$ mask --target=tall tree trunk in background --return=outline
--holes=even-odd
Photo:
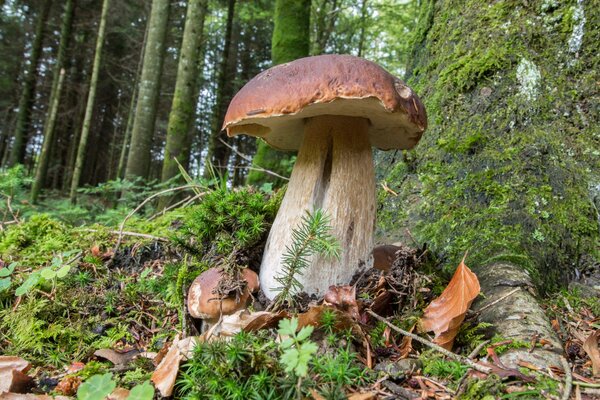
[[[44,127],[44,133],[42,149],[39,158],[34,182],[32,187],[31,196],[32,203],[36,202],[40,191],[45,181],[47,173],[50,152],[53,142],[54,130],[64,79],[65,70],[64,69],[65,57],[70,38],[74,7],[74,0],[67,0],[61,26],[60,41],[53,73],[53,79],[48,111]]]
[[[478,275],[486,298],[475,304],[477,308],[518,287],[522,288],[508,299],[481,312],[481,321],[492,321],[501,336],[529,340],[535,332],[555,337],[544,315],[528,293],[531,283],[543,290],[551,290],[564,283],[569,271],[590,269],[598,261],[600,188],[600,163],[599,150],[600,102],[597,84],[600,80],[598,44],[600,9],[594,2],[558,2],[549,7],[544,0],[514,1],[496,1],[482,8],[477,0],[462,1],[423,1],[423,9],[417,29],[409,83],[424,100],[429,116],[429,126],[415,152],[404,162],[390,164],[380,159],[381,171],[390,170],[384,178],[400,196],[388,199],[379,217],[379,229],[390,233],[390,240],[397,240],[408,227],[418,241],[429,244],[429,250],[441,256],[448,269],[457,265],[465,252],[469,251],[467,262]],[[563,350],[554,340],[551,344],[559,354]],[[515,314],[520,321],[510,321]]]
[[[169,13],[169,0],[153,0],[149,24],[148,35],[144,53],[144,59],[136,109],[133,125],[131,141],[125,175],[128,180],[138,177],[146,178],[149,172],[151,157],[152,140],[154,133],[155,121],[160,89],[160,85],[164,54]]]
[[[228,5],[228,13],[226,25],[224,49],[218,78],[217,94],[211,134],[208,143],[208,152],[206,160],[212,164],[218,173],[224,174],[227,169],[229,154],[229,149],[219,139],[224,140],[221,136],[221,125],[229,102],[233,94],[233,87],[235,75],[235,67],[232,72],[231,64],[236,62],[231,58],[233,27],[236,0],[229,0]],[[210,169],[205,168],[205,176]]]
[[[359,37],[358,50],[357,54],[361,58],[364,50],[364,44],[365,40],[367,23],[368,13],[367,0],[362,0],[361,7],[361,11],[360,30]]]
[[[109,4],[109,0],[103,0],[101,16],[95,50],[94,60],[87,101],[86,105],[86,109],[78,145],[76,158],[71,181],[70,194],[70,199],[73,204],[76,200],[76,192],[79,185],[79,181],[81,176],[86,150],[87,141],[89,136],[91,120],[93,112],[99,73],[101,62],[101,56],[105,35],[107,15]]]
[[[166,145],[161,178],[162,182],[168,181],[179,173],[178,166],[176,160],[187,170],[189,163],[191,148],[193,125],[196,113],[198,90],[198,78],[201,62],[204,21],[207,9],[207,0],[189,0],[188,5],[178,67],[176,85],[168,124]],[[160,208],[168,205],[169,197],[161,197]]]
[[[142,44],[140,49],[140,53],[136,70],[135,75],[127,118],[126,128],[123,137],[120,155],[116,175],[116,179],[122,179],[126,163],[129,147],[135,111],[137,95],[139,90],[139,81],[143,64],[144,54],[146,44],[148,36],[148,32],[151,26],[148,23],[145,30]]]
[[[13,136],[13,142],[8,166],[12,166],[19,163],[23,163],[25,155],[28,132],[30,126],[32,106],[35,93],[35,88],[37,77],[37,71],[42,48],[44,34],[44,30],[49,13],[52,1],[50,0],[43,0],[43,4],[37,19],[35,32],[31,49],[31,53],[29,63],[26,68],[22,85],[22,89],[18,107],[15,130]]]
[[[308,56],[310,45],[309,37],[311,0],[277,0],[275,6],[274,27],[271,52],[274,65],[283,63]],[[257,151],[252,163],[257,167],[261,167],[275,172],[284,176],[289,175],[289,168],[290,153],[279,152],[271,148],[263,141],[259,141]],[[248,174],[247,183],[257,185],[267,182],[272,182],[275,186],[279,186],[286,182],[272,176],[252,169]]]

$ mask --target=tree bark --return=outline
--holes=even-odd
[[[579,2],[574,6],[564,3],[548,6],[543,0],[499,1],[488,7],[479,7],[477,1],[430,1],[424,1],[416,33],[409,83],[424,100],[429,116],[429,127],[415,153],[408,155],[407,162],[393,164],[380,159],[388,186],[400,196],[389,196],[379,218],[379,228],[397,241],[407,227],[418,241],[425,243],[450,268],[457,265],[465,251],[469,251],[468,263],[480,278],[487,301],[501,287],[522,287],[517,296],[488,309],[488,313],[513,319],[518,315],[522,325],[532,318],[521,319],[520,312],[533,313],[548,323],[527,288],[534,286],[544,292],[555,289],[566,282],[570,270],[584,269],[598,259],[599,219],[593,200],[600,190],[600,159],[598,155],[599,98],[592,82],[599,81],[597,41],[600,10],[589,2]],[[537,328],[516,330],[499,323],[497,328],[501,335],[529,340]],[[510,273],[494,274],[499,268]]]
[[[277,0],[275,5],[274,28],[272,40],[272,60],[275,65],[295,60],[309,55],[310,41],[310,16],[311,0]],[[291,154],[278,151],[271,148],[263,141],[259,141],[257,151],[253,161],[254,167],[261,167],[284,176],[289,175],[289,162]],[[285,182],[275,177],[256,170],[248,172],[247,184],[260,185],[266,182],[270,182],[277,186],[282,186]]]
[[[203,32],[207,6],[207,0],[189,0],[178,66],[177,78],[167,132],[167,137],[161,181],[165,182],[174,177],[179,173],[177,162],[186,170],[189,164],[194,118],[195,120],[198,92],[198,78],[201,64]],[[162,197],[159,207],[167,206],[170,197]]]
[[[71,34],[74,6],[74,0],[67,0],[61,26],[60,41],[53,73],[53,80],[47,116],[44,126],[44,133],[42,149],[39,158],[36,174],[31,193],[31,199],[34,204],[37,200],[39,193],[45,182],[48,168],[49,155],[53,142],[55,124],[63,86],[65,72],[64,67],[66,53]]]
[[[32,45],[30,59],[25,71],[19,103],[15,130],[13,136],[13,143],[9,160],[9,166],[13,166],[24,161],[25,154],[28,135],[27,133],[30,124],[32,107],[35,93],[35,88],[37,77],[37,71],[41,53],[44,35],[44,30],[49,13],[52,1],[50,0],[44,0],[36,23],[36,27]]]
[[[73,204],[76,200],[76,193],[81,175],[85,156],[87,141],[89,136],[91,120],[93,112],[101,60],[102,51],[105,35],[107,15],[109,4],[109,0],[103,0],[101,16],[96,44],[94,60],[87,101],[85,114],[77,151],[77,156],[75,162],[71,183],[70,194],[70,199]]]
[[[229,155],[229,149],[220,140],[228,140],[221,135],[221,127],[228,104],[233,94],[233,81],[235,77],[235,57],[231,57],[233,28],[236,0],[228,0],[228,12],[225,35],[225,40],[222,59],[218,77],[217,96],[214,112],[211,135],[208,141],[208,146],[207,161],[209,161],[218,173],[223,174],[227,173],[227,167]],[[208,177],[209,169],[205,167],[205,176]]]
[[[154,133],[156,114],[159,96],[162,71],[169,13],[169,0],[153,0],[152,4],[147,41],[144,53],[144,58],[136,108],[131,137],[131,141],[125,174],[127,179],[144,178],[148,176],[151,159],[152,140]]]

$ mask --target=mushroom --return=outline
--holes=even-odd
[[[306,210],[322,209],[331,217],[333,233],[339,240],[342,248],[340,260],[332,260],[314,256],[308,269],[298,278],[307,293],[323,295],[330,285],[347,284],[361,265],[367,264],[371,250],[376,210],[374,170],[371,145],[384,150],[413,148],[427,126],[425,109],[417,95],[401,81],[373,62],[349,55],[322,55],[301,59],[274,67],[262,72],[246,84],[231,101],[222,126],[229,136],[244,134],[259,137],[275,148],[282,150],[300,150],[283,200],[268,237],[260,270],[260,283],[267,297],[271,299],[275,297],[278,284],[275,279],[281,272],[281,257],[292,240],[291,232],[299,223]]]
[[[230,315],[246,307],[250,298],[250,295],[258,290],[259,286],[258,278],[257,274],[250,269],[246,268],[241,271],[241,278],[247,283],[239,296],[230,296],[223,298],[219,298],[219,295],[214,292],[223,278],[223,273],[221,269],[215,268],[211,268],[201,274],[195,279],[190,287],[188,294],[188,310],[191,316],[195,318],[202,319],[209,325],[216,323],[222,315]]]

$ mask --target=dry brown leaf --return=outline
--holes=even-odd
[[[479,282],[476,276],[465,264],[463,258],[449,284],[438,298],[434,299],[426,309],[420,322],[421,330],[426,332],[431,331],[435,332],[435,337],[434,342],[447,349],[450,350],[457,333],[473,300],[480,294],[480,287]]]
[[[285,318],[289,318],[289,314],[287,312],[283,311],[277,313],[273,313],[265,311],[260,312],[252,313],[252,318],[250,322],[244,327],[243,331],[248,332],[256,331],[266,329],[277,327],[279,321]]]
[[[55,396],[55,397],[47,395],[41,395],[29,393],[28,394],[12,393],[0,393],[0,400],[72,400],[72,398],[64,396]]]
[[[364,393],[355,393],[348,396],[348,400],[370,400],[377,399],[377,394],[374,392],[368,392]]]
[[[113,363],[117,367],[125,368],[141,353],[137,350],[132,350],[125,352],[118,352],[112,349],[107,348],[105,349],[100,349],[94,352],[94,355],[97,357],[103,358]]]
[[[342,286],[335,286],[331,285],[324,297],[324,304],[333,306],[342,312],[349,314],[353,318],[357,320],[360,318],[359,309],[356,299],[356,287],[348,285]]]
[[[600,352],[598,344],[598,340],[600,340],[600,328],[591,334],[585,341],[583,344],[583,348],[590,358],[592,363],[593,376],[600,376]]]
[[[402,248],[394,245],[385,245],[381,245],[374,247],[372,252],[373,256],[373,267],[377,269],[385,272],[389,272],[391,268],[393,263],[396,259],[396,252]]]
[[[130,391],[124,388],[118,387],[107,397],[107,400],[126,400],[129,396],[130,395]]]
[[[26,373],[31,367],[27,361],[19,357],[13,356],[0,356],[0,394],[7,392],[23,393],[30,387],[33,379],[26,374]]]
[[[66,396],[73,396],[76,394],[79,387],[82,382],[81,377],[71,375],[67,375],[62,379],[54,389],[57,393],[62,394]]]
[[[316,390],[311,388],[309,391],[313,400],[325,400],[325,397],[324,397],[317,392]]]
[[[153,373],[151,379],[157,389],[164,398],[172,395],[173,390],[180,363],[183,357],[178,348],[179,337],[177,334],[169,350]]]

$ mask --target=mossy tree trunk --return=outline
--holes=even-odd
[[[456,267],[465,251],[469,251],[467,262],[481,278],[484,292],[488,296],[494,286],[526,285],[529,278],[538,288],[549,290],[562,284],[574,268],[584,269],[598,259],[598,211],[593,200],[600,186],[600,99],[597,92],[600,57],[596,47],[600,36],[600,9],[589,2],[572,0],[562,2],[503,0],[481,6],[479,1],[429,1],[424,1],[416,37],[412,65],[409,69],[409,83],[424,100],[429,114],[429,128],[415,152],[407,155],[403,163],[382,162],[385,179],[400,196],[394,197],[381,192],[385,210],[379,214],[379,227],[397,238],[407,225],[417,239],[428,244],[449,268]],[[496,306],[517,314],[522,303],[513,298]],[[494,269],[514,270],[493,278]],[[518,277],[518,271],[526,271],[530,277]]]
[[[192,129],[196,113],[198,89],[198,77],[201,63],[203,30],[207,7],[207,0],[189,0],[181,48],[175,89],[167,131],[167,137],[161,182],[165,182],[174,177],[179,173],[177,161],[184,169],[188,168],[191,149],[192,135]],[[169,198],[165,197],[161,199],[161,207],[167,206]]]
[[[9,166],[13,166],[24,161],[28,136],[28,131],[31,120],[31,115],[37,77],[37,71],[42,49],[45,28],[52,2],[51,0],[43,0],[41,6],[37,19],[35,31],[31,47],[29,60],[24,75],[18,107],[15,130],[13,134],[13,141],[9,161]]]
[[[169,0],[153,0],[149,24],[148,36],[145,48],[143,65],[129,151],[125,175],[127,179],[133,179],[137,177],[147,178],[151,160],[151,152],[160,87],[169,14]]]
[[[31,199],[34,204],[37,200],[39,193],[45,182],[48,168],[49,157],[53,142],[56,119],[62,91],[65,71],[64,66],[67,48],[71,37],[71,30],[75,0],[67,0],[61,25],[60,41],[53,73],[53,79],[48,111],[44,127],[44,135],[42,149],[39,158],[34,182],[32,188],[31,195]]]
[[[292,61],[309,55],[310,43],[310,18],[311,0],[277,0],[275,4],[274,27],[272,42],[272,60],[274,65]],[[290,153],[279,152],[271,148],[264,142],[260,141],[252,163],[257,167],[261,167],[272,171],[284,176],[289,175],[291,170],[290,162]],[[275,177],[253,169],[248,175],[246,183],[257,185],[267,182],[271,182],[276,186],[283,185],[284,181]]]
[[[101,63],[101,58],[105,35],[108,10],[109,8],[109,0],[103,0],[102,9],[95,49],[94,59],[88,94],[82,128],[77,148],[77,153],[73,169],[70,190],[70,199],[73,204],[76,200],[76,194],[83,168],[84,160],[86,152],[86,148],[89,135],[96,94],[96,91]]]
[[[227,141],[227,138],[221,135],[222,131],[221,128],[227,107],[233,95],[234,87],[234,83],[237,59],[231,55],[234,45],[233,36],[238,34],[233,29],[235,13],[236,0],[228,0],[228,13],[225,32],[225,39],[222,58],[218,78],[216,101],[214,111],[211,135],[208,141],[208,145],[207,162],[211,163],[217,173],[226,174],[230,153],[229,149],[221,140]],[[205,170],[205,176],[210,177],[210,171],[207,167]]]

